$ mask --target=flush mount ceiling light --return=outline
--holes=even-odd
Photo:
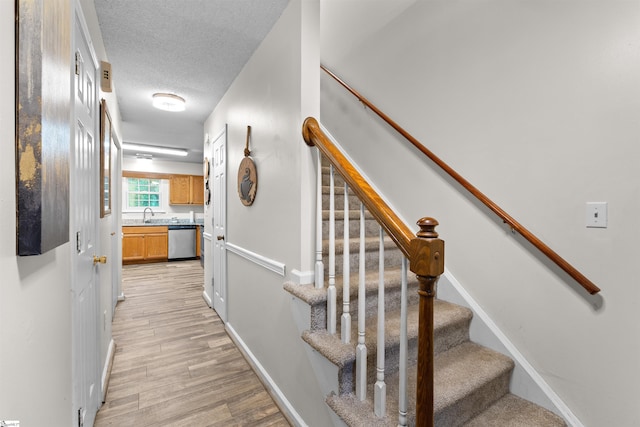
[[[156,108],[167,111],[176,112],[185,110],[185,102],[184,98],[174,94],[166,93],[156,93],[152,95],[153,100],[152,105]]]
[[[187,156],[188,153],[187,150],[178,149],[161,147],[144,145],[135,144],[127,143],[122,143],[122,150],[127,150],[148,153],[153,153],[170,155],[179,156]]]

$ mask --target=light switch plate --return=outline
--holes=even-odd
[[[586,227],[591,228],[607,228],[607,222],[608,218],[607,211],[607,202],[588,202],[586,205]]]

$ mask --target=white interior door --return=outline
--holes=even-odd
[[[80,16],[75,15],[74,40],[76,63],[76,71],[74,89],[75,106],[74,111],[74,140],[72,146],[70,187],[72,268],[72,354],[74,410],[77,414],[77,426],[92,426],[100,403],[100,376],[98,342],[99,297],[98,292],[99,276],[92,259],[98,246],[97,237],[99,207],[97,198],[98,176],[99,113],[96,84],[97,70],[97,62],[89,47],[88,36]]]
[[[221,133],[213,143],[212,152],[213,157],[212,162],[212,179],[213,195],[212,199],[213,211],[213,238],[212,253],[213,263],[213,307],[224,323],[227,321],[227,294],[226,271],[226,251],[225,244],[226,222],[226,181],[227,177],[226,170],[226,127],[225,131]]]

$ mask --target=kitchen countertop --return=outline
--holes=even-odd
[[[122,225],[123,227],[130,226],[153,226],[186,225],[197,225],[204,226],[204,219],[198,219],[194,222],[191,222],[187,219],[180,219],[176,220],[166,219],[152,219],[147,222],[143,223],[142,219],[123,219]]]

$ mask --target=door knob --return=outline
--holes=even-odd
[[[94,265],[99,263],[102,264],[106,264],[107,262],[107,257],[105,256],[101,256],[99,257],[95,255],[93,257],[93,263]]]
[[[225,239],[224,235],[218,235],[217,238],[217,240],[223,240]]]

